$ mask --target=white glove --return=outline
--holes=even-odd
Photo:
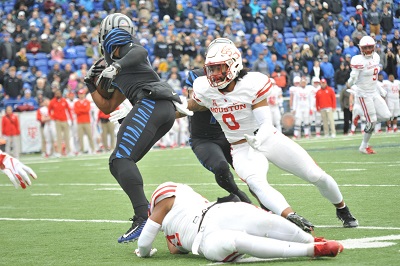
[[[150,250],[150,254],[147,256],[145,257],[152,257],[157,251],[157,249],[156,248],[153,248]],[[139,249],[135,249],[135,253],[137,256],[138,257],[142,257],[139,251]]]
[[[174,106],[175,104],[176,110],[180,113],[185,114],[187,116],[193,116],[194,112],[187,109],[188,105],[187,100],[182,98],[181,97],[182,103],[183,104],[181,104],[177,102],[173,101]]]
[[[126,117],[133,107],[129,100],[127,99],[125,99],[120,106],[120,108],[110,113],[109,121],[115,124],[115,125],[119,125],[118,119],[119,120]]]
[[[250,146],[254,149],[258,150],[258,149],[261,145],[261,141],[256,137],[258,136],[253,136],[246,134],[244,134],[244,136]]]
[[[25,165],[15,158],[5,153],[0,152],[0,167],[1,171],[7,175],[17,190],[19,186],[25,189],[27,185],[31,186],[31,181],[28,175],[29,174],[32,178],[37,179],[36,173],[29,167]]]

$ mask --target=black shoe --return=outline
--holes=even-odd
[[[287,216],[286,219],[290,221],[296,225],[304,231],[309,233],[313,231],[314,231],[314,225],[306,219],[296,213],[292,213]]]
[[[132,242],[136,241],[139,237],[147,221],[148,220],[143,218],[135,215],[132,219],[129,219],[132,221],[132,225],[131,227],[125,234],[118,238],[118,243],[122,243],[122,242],[126,243],[128,242]]]
[[[340,209],[336,209],[336,214],[338,219],[343,222],[343,227],[348,228],[354,228],[359,226],[357,219],[351,214],[347,206],[344,208]]]

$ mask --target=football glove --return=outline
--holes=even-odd
[[[152,257],[157,251],[157,249],[156,248],[152,248],[150,251],[149,255],[147,256],[144,257]],[[135,249],[135,253],[137,256],[138,257],[142,257],[139,251],[139,249]]]
[[[261,145],[261,141],[256,137],[258,136],[253,136],[246,134],[244,134],[244,136],[250,146],[254,149],[258,150]]]
[[[109,121],[115,124],[116,125],[118,125],[120,120],[126,117],[133,107],[129,100],[127,99],[125,99],[120,106],[120,108],[110,113]]]
[[[102,72],[105,68],[105,66],[100,64],[104,59],[105,58],[100,58],[102,59],[97,60],[89,69],[86,74],[84,78],[84,81],[90,93],[92,93],[96,90],[96,86],[94,83],[94,78],[102,73]]]
[[[174,106],[175,104],[176,110],[180,113],[181,113],[187,116],[193,116],[194,113],[187,108],[188,107],[188,103],[186,99],[182,97],[181,100],[182,100],[182,104],[181,104],[177,102],[173,101]]]
[[[96,83],[96,86],[100,86],[103,89],[108,91],[110,89],[112,81],[114,80],[117,74],[121,71],[121,66],[117,63],[115,62],[109,66],[102,71]]]
[[[87,72],[86,76],[92,78],[93,78],[101,74],[105,68],[105,65],[101,65],[100,63],[105,60],[103,59],[105,58],[101,58],[95,62],[89,69]]]
[[[7,154],[0,151],[0,168],[3,173],[6,174],[17,190],[21,186],[24,190],[26,187],[26,185],[31,185],[31,181],[28,175],[29,174],[32,178],[37,179],[36,173],[29,167],[25,165],[15,158]]]

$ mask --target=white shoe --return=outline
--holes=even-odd
[[[332,138],[336,138],[336,134],[332,134],[331,136]]]

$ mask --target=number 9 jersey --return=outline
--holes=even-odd
[[[252,106],[267,98],[269,94],[268,92],[273,84],[267,76],[258,72],[250,72],[243,77],[239,79],[234,88],[231,92],[224,93],[217,89],[210,86],[206,76],[200,77],[196,79],[193,85],[193,98],[199,105],[207,107],[212,113],[216,120],[219,122],[224,133],[229,142],[233,143],[243,139],[245,134],[253,135],[255,131],[259,126],[253,114]]]
[[[379,65],[380,63],[380,57],[375,51],[372,57],[368,58],[362,55],[358,55],[354,56],[351,60],[351,67],[352,71],[351,72],[349,81],[350,85],[357,85],[356,95],[360,97],[370,96],[377,93],[378,79],[378,74],[381,70]]]

